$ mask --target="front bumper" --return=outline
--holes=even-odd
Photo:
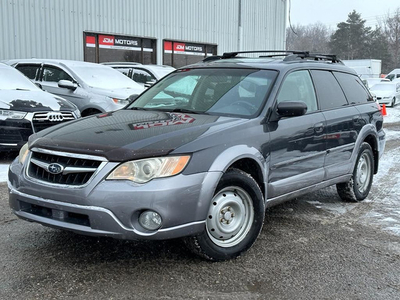
[[[168,239],[192,235],[203,231],[210,200],[221,175],[221,172],[212,172],[189,175],[179,175],[168,178],[154,180],[146,184],[141,185],[126,181],[108,181],[102,179],[107,172],[114,167],[112,163],[105,167],[88,186],[81,188],[63,188],[30,181],[24,173],[21,165],[16,160],[10,165],[8,186],[9,190],[9,204],[14,213],[22,219],[40,223],[47,226],[71,231],[81,234],[97,236],[107,236],[122,239]],[[149,231],[140,226],[138,221],[140,213],[146,210],[153,210],[160,214],[163,222],[161,228],[156,231]]]
[[[33,133],[33,129],[32,125],[30,121],[25,119],[20,120],[0,120],[0,150],[18,150],[28,141],[28,137]]]

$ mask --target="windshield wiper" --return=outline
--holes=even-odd
[[[188,109],[179,108],[175,108],[175,109],[169,111],[172,112],[188,113],[195,114],[208,114],[206,113],[201,111],[197,111]]]
[[[151,109],[140,107],[132,107],[127,109],[134,110],[140,110],[147,111]]]

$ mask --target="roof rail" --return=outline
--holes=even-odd
[[[299,51],[277,50],[259,50],[255,51],[244,51],[230,52],[226,52],[221,56],[211,56],[204,59],[203,62],[208,62],[217,60],[221,59],[238,58],[242,58],[246,56],[237,56],[240,54],[264,53],[267,55],[263,55],[257,56],[260,58],[284,56],[283,61],[292,61],[301,59],[319,61],[329,61],[333,63],[339,63],[344,64],[337,57],[336,55],[328,54],[311,53],[308,51]]]

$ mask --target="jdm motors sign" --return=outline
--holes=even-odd
[[[128,50],[132,50],[141,51],[141,43],[140,39],[136,39],[132,37],[125,37],[110,35],[100,35],[99,34],[98,39],[99,48],[117,49]]]
[[[198,44],[179,42],[164,41],[164,52],[167,53],[182,54],[195,55],[204,56],[205,54],[205,49],[204,45]]]

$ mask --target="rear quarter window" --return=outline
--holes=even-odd
[[[25,75],[27,77],[32,80],[35,80],[37,77],[38,79],[39,72],[41,65],[39,64],[18,64],[15,68]]]
[[[319,70],[313,70],[311,71],[317,94],[318,100],[321,110],[325,110],[339,108],[349,104],[346,99],[343,91],[338,82],[334,76],[331,71]]]
[[[355,75],[338,72],[334,72],[334,74],[344,91],[348,101],[351,104],[355,104],[366,103],[369,101],[373,101],[373,98],[367,90],[359,77]]]

